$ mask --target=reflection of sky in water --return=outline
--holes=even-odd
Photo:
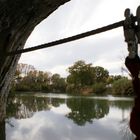
[[[7,140],[124,140],[122,137],[121,132],[123,128],[122,126],[127,125],[123,124],[128,122],[123,120],[127,118],[128,118],[130,112],[131,111],[126,109],[124,110],[111,106],[109,108],[109,113],[105,117],[98,120],[99,119],[93,119],[93,123],[88,123],[88,122],[84,125],[83,126],[79,126],[73,122],[74,121],[66,117],[71,111],[71,109],[67,107],[67,105],[63,103],[57,107],[51,106],[51,109],[46,111],[41,111],[34,113],[34,114],[31,118],[23,119],[18,119],[12,118],[9,120],[14,127],[9,126],[11,125],[6,124],[6,136]]]

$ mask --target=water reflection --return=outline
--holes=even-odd
[[[73,120],[74,122],[75,123],[79,125],[85,125],[86,122],[92,123],[93,121],[93,119],[98,119],[102,118],[109,113],[109,108],[108,101],[106,100],[95,100],[87,98],[85,99],[86,98],[81,98],[77,99],[73,98],[68,100],[67,105],[71,110],[71,112],[66,116],[69,118]]]
[[[98,99],[78,97],[64,98],[59,98],[55,97],[51,98],[51,96],[47,97],[27,96],[17,96],[13,100],[9,100],[7,111],[6,135],[7,140],[39,140],[37,139],[44,140],[54,140],[52,139],[59,140],[79,140],[77,139],[84,140],[86,139],[91,140],[101,140],[105,139],[112,140],[126,140],[126,134],[129,138],[133,135],[126,129],[128,125],[128,117],[133,103],[131,100],[127,100],[123,101],[123,100],[112,101],[105,99]],[[125,129],[127,131],[121,131]]]

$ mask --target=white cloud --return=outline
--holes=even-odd
[[[61,73],[62,78],[63,77],[66,77],[68,75],[67,68],[70,66],[66,65],[67,66],[63,65],[57,65],[57,66],[51,69],[50,70],[52,74],[55,74],[57,71],[57,73]]]
[[[52,106],[51,111],[57,114],[66,115],[71,112],[71,109],[68,108],[66,104],[62,104],[58,107],[53,107]]]
[[[139,0],[108,0],[109,1],[103,0],[72,0],[66,4],[62,6],[45,20],[36,27],[29,38],[25,46],[29,47],[44,43],[58,39],[73,35],[87,31],[122,20],[124,19],[124,11],[126,8],[130,8],[134,11],[134,15],[136,9],[139,4]],[[75,61],[80,60],[84,60],[88,62],[99,64],[101,63],[97,63],[103,61],[103,66],[105,66],[111,73],[115,74],[120,72],[120,64],[123,61],[118,58],[125,54],[126,57],[127,53],[127,48],[124,42],[123,32],[122,28],[118,28],[107,32],[90,37],[77,41],[61,45],[51,48],[40,50],[34,52],[23,54],[20,60],[20,62],[34,65],[37,69],[41,70],[48,71],[55,73],[59,73],[62,75],[67,75],[66,66],[72,65]]]

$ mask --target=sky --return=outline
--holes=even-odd
[[[110,75],[127,74],[121,71],[121,67],[124,67],[124,60],[128,53],[126,43],[124,42],[123,29],[122,27],[116,29],[82,39],[68,43],[63,44],[59,45],[53,47],[26,53],[21,56],[19,63],[23,63],[33,65],[37,70],[51,72],[52,74],[57,73],[64,77],[68,76],[68,70],[67,72],[68,67],[72,66],[75,62],[79,60],[83,60],[87,63],[91,63],[95,66],[99,66],[103,67],[109,71]],[[41,44],[60,39],[81,33],[88,31],[117,22],[124,19],[124,10],[129,7],[134,15],[135,15],[137,7],[140,5],[140,0],[72,0],[62,6],[61,6],[55,11],[46,19],[39,24],[34,30],[31,34],[26,43],[24,48],[32,47]]]

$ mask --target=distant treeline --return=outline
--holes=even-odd
[[[126,77],[119,75],[114,76],[110,75],[109,74],[108,70],[107,70],[102,67],[98,66],[94,66],[90,63],[91,64],[86,64],[85,61],[81,60],[76,62],[71,66],[68,69],[69,74],[66,78],[62,78],[59,74],[52,74],[49,72],[37,71],[34,67],[34,66],[26,64],[18,64],[12,85],[11,92],[27,92],[25,91],[30,92],[28,91],[35,92],[44,92],[48,93],[50,92],[57,93],[61,93],[80,94],[87,95],[94,94],[99,95],[103,94],[122,95],[132,95],[133,93],[132,85],[130,80]]]

